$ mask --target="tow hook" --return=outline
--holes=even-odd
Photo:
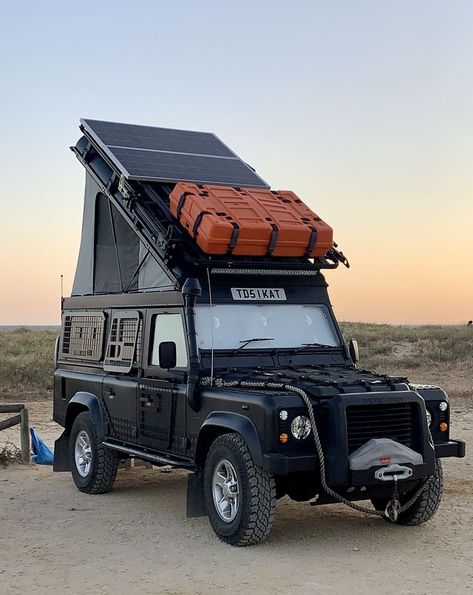
[[[393,494],[391,499],[386,506],[384,513],[387,519],[396,524],[400,513],[401,505],[399,500],[397,483],[398,481],[397,475],[393,475],[392,478],[394,482]]]
[[[398,492],[398,480],[404,480],[409,478],[412,476],[413,472],[411,468],[403,465],[393,464],[379,469],[375,472],[375,479],[382,481],[394,481],[393,491],[391,499],[387,504],[384,513],[385,517],[392,522],[396,523],[402,510]]]

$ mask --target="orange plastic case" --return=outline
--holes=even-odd
[[[177,183],[170,196],[170,210],[206,254],[218,255],[231,254],[243,256],[319,257],[324,256],[333,245],[333,232],[331,227],[323,221],[292,192],[261,189],[238,188],[210,185],[198,185],[190,183]]]

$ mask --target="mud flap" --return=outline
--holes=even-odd
[[[63,432],[59,438],[55,441],[54,450],[54,455],[53,470],[56,472],[63,472],[70,471],[69,452],[69,435]]]
[[[204,501],[203,484],[203,477],[201,473],[192,473],[188,475],[187,482],[187,503],[186,514],[187,518],[192,518],[206,516],[207,514]]]

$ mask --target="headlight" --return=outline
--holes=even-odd
[[[445,412],[448,408],[448,406],[447,402],[443,401],[442,400],[439,404],[439,408],[441,412]]]
[[[310,420],[304,416],[298,416],[293,419],[291,426],[291,432],[294,437],[299,440],[303,440],[310,434],[311,428]]]
[[[428,425],[430,428],[432,421],[432,416],[428,408],[426,408],[426,413]]]

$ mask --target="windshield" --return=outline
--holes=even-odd
[[[198,346],[202,349],[211,349],[213,340],[213,349],[234,349],[241,348],[245,351],[253,349],[272,348],[295,348],[314,343],[330,346],[339,346],[339,340],[327,307],[322,305],[282,304],[218,304],[213,306],[197,304],[196,309],[196,328],[198,336]]]

